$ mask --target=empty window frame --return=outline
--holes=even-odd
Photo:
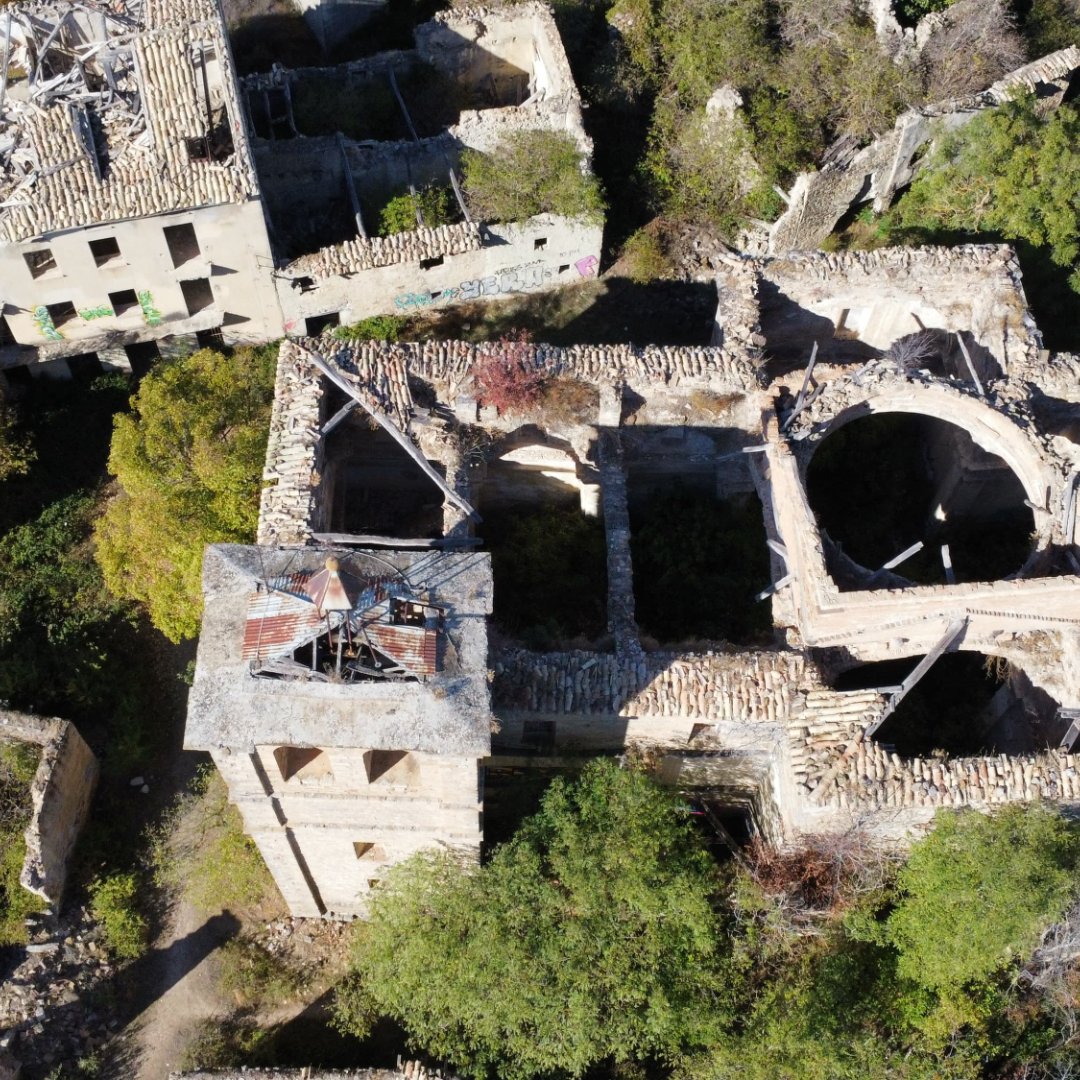
[[[443,265],[444,257],[440,255],[432,258],[421,260],[419,265],[421,269],[426,270],[434,268]]]
[[[115,316],[121,316],[133,312],[141,312],[141,307],[135,290],[130,289],[107,294]]]
[[[535,251],[541,251],[546,249],[547,241],[547,237],[543,238],[538,238],[534,239],[534,245],[533,247]]]
[[[66,301],[46,306],[49,313],[53,326],[58,328],[66,323],[70,322],[78,317],[76,309],[73,303],[69,301]]]
[[[103,237],[98,239],[89,241],[90,252],[94,258],[96,266],[102,267],[112,263],[118,263],[123,261],[118,242],[114,237]]]
[[[363,860],[371,862],[382,862],[386,860],[386,852],[382,845],[372,842],[354,842],[353,847],[355,855],[358,860]]]
[[[160,347],[157,341],[147,341],[129,344],[124,346],[125,353],[133,374],[137,377],[143,377],[161,357]]]
[[[178,267],[199,256],[201,251],[193,224],[188,223],[164,227],[163,231],[174,267]]]
[[[196,341],[200,348],[220,349],[224,347],[224,339],[221,327],[217,327],[196,332]]]
[[[37,279],[54,272],[58,272],[58,267],[52,252],[48,247],[24,253],[23,257],[33,278]]]
[[[209,278],[201,278],[179,282],[182,291],[189,316],[193,316],[199,312],[213,306],[214,302],[214,297]]]
[[[103,373],[104,368],[97,353],[85,353],[67,357],[66,361],[72,378],[77,379],[89,380]]]
[[[369,784],[384,782],[390,784],[401,784],[412,787],[418,782],[419,768],[413,755],[405,751],[372,750],[364,752],[363,759]]]
[[[301,747],[284,746],[275,748],[273,755],[283,781],[298,780],[313,780],[333,777],[329,755],[322,749],[311,747]]]
[[[336,327],[340,325],[340,315],[337,311],[327,314],[305,318],[305,331],[307,336],[315,337],[322,333],[325,329]]]

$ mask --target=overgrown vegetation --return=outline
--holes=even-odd
[[[149,855],[155,883],[167,892],[179,894],[202,911],[209,913],[224,909],[233,911],[254,909],[265,902],[278,909],[283,903],[255,843],[245,834],[239,812],[228,800],[228,789],[213,766],[204,766],[193,781],[190,791],[182,795],[149,835]]]
[[[643,631],[664,644],[699,638],[749,644],[767,640],[772,627],[769,606],[754,599],[770,580],[761,504],[751,495],[724,501],[678,488],[653,498],[632,515],[632,549],[637,620]]]
[[[0,389],[0,482],[13,475],[26,473],[33,461],[35,456],[29,437],[21,427],[16,409],[6,398],[2,389]]]
[[[512,415],[524,413],[537,406],[548,380],[545,373],[532,365],[534,351],[531,345],[531,334],[522,330],[512,330],[497,341],[498,349],[474,364],[473,377],[479,404],[494,407],[499,413]]]
[[[594,176],[585,170],[582,156],[573,138],[562,132],[526,130],[508,134],[490,154],[467,150],[462,156],[463,183],[467,201],[477,217],[490,221],[523,221],[542,212],[581,218],[591,223],[602,221],[604,203],[599,184]]]
[[[350,1031],[365,1032],[378,1015],[402,1021],[415,1045],[474,1077],[634,1075],[631,1065],[688,1080],[866,1080],[981,1080],[1021,1076],[1065,1076],[1079,1063],[1076,1042],[1077,878],[1080,826],[1039,805],[1008,807],[992,815],[942,810],[929,834],[915,844],[907,861],[875,848],[862,833],[805,838],[800,848],[777,852],[758,841],[743,862],[714,868],[675,799],[638,772],[593,761],[577,783],[555,780],[536,815],[480,869],[462,866],[448,856],[422,856],[393,870],[374,903],[373,920],[355,931],[352,978],[338,992],[338,1021]],[[1047,951],[1039,944],[1055,924]]]
[[[208,1019],[199,1022],[189,1035],[179,1063],[181,1071],[193,1071],[230,1068],[240,1066],[272,1065],[276,1063],[272,1033],[259,1028],[252,1019],[229,1020]]]
[[[550,650],[593,641],[604,633],[606,622],[606,538],[601,520],[583,514],[576,506],[550,506],[539,509],[485,507],[482,534],[491,556],[495,584],[494,619],[499,629],[522,640],[528,647]]]
[[[450,190],[444,187],[429,185],[416,191],[398,195],[390,199],[380,212],[380,235],[387,236],[406,231],[413,231],[420,227],[432,228],[451,223],[458,219],[459,215]]]
[[[95,528],[98,560],[112,594],[144,604],[154,625],[174,642],[197,634],[201,615],[201,565],[206,543],[254,541],[277,354],[276,342],[256,348],[242,347],[226,354],[207,349],[159,366],[144,379],[132,400],[132,414],[117,416],[108,465],[122,486]]]
[[[943,136],[907,191],[882,223],[892,241],[907,243],[967,242],[977,238],[1015,242],[1025,271],[1027,292],[1048,342],[1075,340],[1074,325],[1080,310],[1080,112],[1068,104],[1049,112],[1040,110],[1033,96],[1028,93],[982,113],[958,131]]]
[[[19,879],[25,855],[25,842],[23,834],[31,815],[30,786],[36,770],[40,754],[36,746],[20,743],[0,742],[0,947],[22,943],[27,939],[26,917],[44,907],[39,899],[21,886]]]
[[[244,935],[227,940],[217,953],[220,965],[219,985],[242,1008],[265,1008],[280,1005],[296,995],[304,986],[302,973],[280,955],[271,952],[264,944],[254,937]]]
[[[335,327],[331,335],[337,340],[358,342],[367,341],[376,341],[397,342],[407,321],[404,317],[390,315],[379,315],[369,317],[353,324]]]
[[[134,871],[112,873],[92,881],[89,889],[91,911],[102,928],[109,951],[118,959],[137,959],[146,951],[149,941],[148,922],[138,906],[142,883]]]

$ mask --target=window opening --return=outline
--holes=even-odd
[[[73,303],[69,301],[66,301],[46,306],[54,327],[59,327],[77,318],[77,312]]]
[[[372,842],[354,842],[353,847],[355,855],[358,860],[363,860],[377,862],[381,862],[386,860],[386,852],[382,845]]]
[[[185,281],[180,281],[180,285],[187,308],[188,315],[192,316],[214,305],[214,295],[208,278],[201,278]]]
[[[535,238],[533,248],[536,251],[546,250],[547,238]]]
[[[443,265],[444,259],[443,255],[431,258],[420,261],[420,268],[426,270]]]
[[[53,255],[51,249],[46,248],[26,253],[23,256],[33,278],[38,279],[53,271],[57,271],[58,267]]]
[[[163,231],[173,263],[174,268],[178,267],[200,255],[201,251],[193,225],[189,223],[164,227]]]
[[[283,781],[320,779],[333,776],[329,755],[322,749],[311,747],[294,747],[288,746],[275,748],[273,755]]]
[[[122,261],[121,252],[117,240],[113,237],[105,237],[89,241],[89,246],[91,253],[94,258],[96,266],[101,267],[113,262]]]
[[[135,290],[129,289],[107,294],[114,313],[117,317],[133,311],[141,311],[141,307]]]

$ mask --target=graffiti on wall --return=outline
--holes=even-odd
[[[33,311],[33,319],[39,331],[47,340],[54,341],[63,340],[62,335],[53,322],[52,316],[47,307],[39,304]]]
[[[452,287],[437,292],[425,291],[403,293],[395,297],[394,304],[397,309],[403,311],[466,300],[470,300],[541,289],[551,280],[556,271],[538,261],[505,269],[495,274],[475,279],[467,279]],[[596,277],[599,259],[594,255],[589,255],[572,263],[582,278]]]
[[[115,313],[113,309],[110,305],[103,305],[93,308],[80,309],[78,313],[81,318],[88,321],[109,317],[113,317]]]
[[[162,317],[160,312],[154,305],[152,294],[149,290],[142,290],[137,293],[137,297],[143,316],[145,323],[149,326],[158,326],[162,321]]]

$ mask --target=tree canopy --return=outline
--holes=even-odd
[[[132,413],[116,417],[108,466],[122,488],[96,526],[97,557],[111,592],[144,603],[154,624],[173,641],[197,635],[201,614],[201,565],[205,544],[217,542],[250,542],[254,541],[274,379],[276,345],[239,349],[227,355],[207,349],[157,367],[144,380],[132,400]]]
[[[594,760],[575,783],[557,779],[543,798],[540,811],[481,868],[464,868],[448,854],[421,856],[392,871],[372,902],[372,920],[358,929],[351,958],[359,988],[339,999],[339,1014],[348,1027],[362,1027],[363,1005],[401,1021],[417,1045],[479,1078],[493,1069],[506,1078],[553,1074],[579,1076],[604,1060],[672,1059],[681,1052],[708,1045],[718,1034],[725,1007],[720,927],[712,911],[717,873],[674,798],[641,773]]]

